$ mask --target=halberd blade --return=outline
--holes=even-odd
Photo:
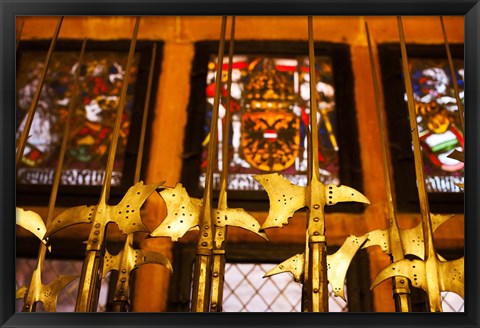
[[[284,272],[288,272],[292,273],[295,282],[301,282],[303,277],[304,263],[304,253],[300,254],[297,254],[279,264],[263,276],[264,278]]]
[[[441,261],[437,264],[438,266],[439,279],[441,291],[450,291],[455,293],[464,298],[464,257],[456,260],[448,261]]]
[[[16,292],[16,299],[24,299],[27,291],[27,287],[25,286],[23,286],[19,288]]]
[[[368,233],[368,238],[364,245],[363,244],[362,248],[367,248],[373,246],[379,246],[384,253],[389,254],[391,253],[389,239],[389,233],[388,229],[384,229],[384,230],[377,229]]]
[[[370,289],[372,289],[380,283],[389,278],[397,276],[402,276],[408,278],[411,282],[414,287],[423,289],[428,292],[427,287],[426,275],[425,274],[426,266],[425,268],[426,263],[422,260],[416,260],[404,259],[399,261],[392,263],[382,270],[380,272],[375,278],[371,285]]]
[[[242,228],[255,233],[263,238],[268,241],[268,238],[265,233],[259,231],[260,229],[260,225],[256,219],[250,214],[244,210],[239,208],[227,208],[225,209],[220,209],[214,210],[214,214],[212,217],[216,226],[224,227],[228,225]]]
[[[153,251],[149,251],[145,252],[141,250],[140,250],[137,258],[135,263],[135,267],[137,268],[143,264],[152,263],[163,265],[165,267],[172,273],[173,273],[173,269],[171,263],[167,257],[160,253]]]
[[[200,219],[201,201],[197,199],[191,199],[184,187],[179,183],[173,188],[166,188],[159,193],[166,203],[167,211],[167,216],[159,226],[150,233],[150,237],[161,237],[159,236],[171,237],[174,242],[185,234],[189,230],[200,224]]]
[[[441,225],[447,221],[451,218],[454,217],[454,214],[430,214],[431,222],[432,226],[432,230],[434,231]]]
[[[344,243],[337,252],[331,255],[327,255],[327,272],[328,280],[332,287],[335,296],[341,297],[345,301],[346,301],[344,288],[346,275],[351,262],[356,253],[367,240],[368,236],[366,235],[359,237],[352,235],[346,238]]]
[[[295,185],[276,172],[271,174],[257,175],[253,176],[253,178],[263,185],[268,195],[270,202],[270,208],[268,217],[262,225],[261,230],[274,227],[281,227],[286,224],[288,224],[288,219],[298,210],[306,206],[305,193],[305,187]]]
[[[78,277],[76,276],[65,276],[61,275],[49,284],[47,285],[42,285],[41,290],[40,297],[40,301],[42,301],[44,310],[48,312],[56,312],[57,301],[60,291]]]
[[[116,222],[123,234],[128,234],[139,231],[144,232],[149,232],[149,229],[143,224],[140,213],[141,208],[145,201],[152,193],[154,191],[161,186],[165,182],[144,185],[142,181],[129,188],[127,192],[120,202],[120,203],[115,206],[109,206],[107,209],[108,217],[110,222]]]
[[[42,243],[47,244],[47,242],[44,238],[45,234],[47,230],[45,224],[43,220],[39,214],[33,211],[27,210],[27,211],[21,208],[16,207],[16,224],[20,226],[29,231],[42,241]]]
[[[330,184],[325,186],[326,205],[334,205],[340,202],[358,202],[368,204],[370,204],[370,202],[363,194],[352,188],[347,186],[337,186],[333,184]]]
[[[423,260],[425,258],[424,253],[425,252],[422,227],[421,222],[414,227],[409,229],[398,229],[403,249],[403,254],[413,255]],[[362,248],[370,247],[375,245],[380,246],[383,252],[387,254],[391,254],[389,236],[389,232],[388,228],[383,230],[375,230],[368,233],[368,239]],[[453,217],[453,215],[431,214],[432,224],[433,232],[441,225]]]
[[[94,213],[97,206],[89,206],[83,205],[70,208],[66,210],[61,213],[51,222],[46,231],[45,238],[49,237],[53,234],[67,227],[78,224],[83,223],[92,223]]]

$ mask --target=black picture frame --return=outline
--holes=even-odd
[[[401,53],[399,43],[378,44],[378,50],[383,86],[389,86],[384,88],[384,98],[386,115],[389,134],[390,150],[392,161],[396,200],[396,206],[399,212],[420,212],[419,201],[416,183],[413,153],[411,149],[412,142],[406,102],[403,101],[405,89],[401,64]],[[428,193],[428,197],[430,208],[433,213],[464,213],[464,193],[443,192],[441,193]],[[446,59],[446,53],[445,46],[439,45],[429,45],[407,44],[408,58],[431,59]],[[464,49],[462,44],[449,44],[453,59],[464,57]]]
[[[399,0],[395,1],[377,0],[319,0],[313,3],[305,0],[295,1],[211,1],[178,0],[174,2],[164,0],[152,1],[104,1],[93,3],[79,0],[50,2],[29,0],[2,3],[1,56],[0,120],[2,127],[0,133],[1,153],[1,195],[0,212],[2,219],[0,223],[1,238],[0,277],[2,284],[0,315],[0,324],[4,327],[62,327],[66,326],[87,327],[144,327],[148,326],[171,327],[229,327],[233,326],[264,327],[383,327],[387,326],[432,327],[479,327],[479,315],[477,310],[479,293],[478,270],[480,261],[479,252],[478,198],[480,182],[478,170],[480,166],[477,146],[480,142],[478,108],[480,104],[480,82],[478,41],[480,37],[480,5],[477,0],[458,1],[454,0],[421,0],[415,1]],[[361,314],[309,314],[265,313],[233,314],[198,313],[182,314],[163,313],[95,314],[70,313],[64,314],[14,313],[14,271],[15,227],[14,216],[15,176],[14,143],[13,112],[7,108],[14,108],[14,82],[15,16],[20,15],[66,15],[76,15],[289,15],[465,15],[465,51],[466,67],[470,73],[466,75],[466,137],[469,141],[466,145],[466,177],[469,182],[465,184],[465,247],[465,267],[466,301],[464,313],[444,314],[405,314],[383,313]]]
[[[145,97],[147,89],[147,83],[152,53],[153,41],[143,41],[136,42],[135,53],[139,58],[137,76],[134,93],[134,100],[129,129],[130,130],[125,150],[121,181],[120,185],[112,185],[109,200],[115,204],[121,199],[133,182],[139,142],[142,118],[144,114]],[[56,206],[72,206],[97,204],[102,185],[91,186],[81,185],[65,185],[61,184],[56,202]],[[20,206],[48,206],[51,188],[51,184],[40,184],[16,183],[16,203]],[[126,56],[129,50],[130,40],[107,41],[87,40],[85,53],[99,51],[111,53],[118,53]],[[24,53],[31,51],[47,52],[51,40],[20,41],[17,53],[17,64],[19,63]],[[58,39],[54,49],[54,53],[69,52],[80,52],[82,41],[77,40]],[[161,64],[163,42],[157,42],[157,49],[153,76],[152,89],[156,90],[161,70]],[[147,115],[152,118],[155,99],[150,98]],[[147,120],[146,135],[150,134],[152,120]],[[142,169],[148,162],[148,150],[142,160]],[[146,137],[144,149],[149,149],[150,138]],[[56,167],[49,167],[54,171]]]
[[[350,48],[348,44],[323,42],[315,44],[315,57],[326,56],[332,59],[333,77],[335,92],[336,129],[338,137],[339,149],[339,164],[340,168],[339,177],[342,185],[348,186],[362,192],[363,182],[359,145],[358,131],[354,97],[354,87]],[[203,198],[203,191],[198,184],[200,169],[203,134],[203,125],[197,123],[205,121],[206,103],[206,88],[207,66],[210,56],[218,53],[218,42],[210,41],[200,41],[195,43],[195,56],[193,60],[191,76],[191,90],[188,108],[188,120],[185,128],[184,143],[184,153],[182,166],[181,181],[191,197]],[[307,56],[308,52],[308,41],[250,41],[242,40],[234,43],[234,54],[243,55],[267,55],[292,57]],[[268,211],[269,207],[268,197],[265,191],[250,191],[228,190],[229,207],[258,211]],[[325,212],[360,212],[364,210],[365,206],[359,203],[340,203],[334,206],[325,208]],[[218,190],[214,190],[213,195],[214,201],[218,201]]]

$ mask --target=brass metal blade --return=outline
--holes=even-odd
[[[24,301],[27,290],[27,286],[23,286],[19,288],[16,292],[16,297],[14,298],[19,299],[23,299]]]
[[[398,276],[401,276],[410,279],[413,287],[420,288],[428,292],[428,287],[426,273],[425,262],[421,260],[416,260],[404,259],[390,264],[386,268],[382,269],[372,282],[370,289],[372,289],[384,280]]]
[[[252,177],[259,182],[265,189],[268,195],[270,204],[269,213],[267,218],[261,227],[262,230],[274,227],[281,227],[284,225],[288,224],[288,219],[298,210],[306,206],[305,187],[298,186],[293,184],[287,179],[277,173],[271,173],[273,174],[256,175]]]
[[[163,236],[172,238],[173,242],[182,237],[185,233],[194,227],[200,225],[201,201],[197,199],[195,200],[191,199],[184,187],[179,183],[173,188],[166,188],[159,193],[165,202],[167,209],[167,216],[159,226],[150,233],[150,237],[158,237]]]
[[[115,206],[107,206],[107,215],[109,218],[109,222],[116,222],[122,233],[129,234],[137,231],[142,232],[147,232],[150,230],[143,224],[140,213],[142,206],[150,195],[164,183],[163,182],[144,185],[143,181],[141,181],[129,188],[125,195],[120,202],[120,203]]]
[[[328,280],[332,287],[335,296],[341,297],[345,302],[346,300],[344,288],[346,275],[351,262],[357,252],[367,240],[368,236],[367,235],[359,237],[352,235],[347,237],[340,249],[335,253],[331,255],[327,255],[327,272]]]
[[[16,224],[31,232],[33,234],[47,246],[47,240],[44,238],[46,231],[45,223],[44,222],[40,215],[33,211],[27,210],[27,211],[21,208],[16,207]]]
[[[409,229],[398,229],[401,245],[402,245],[404,254],[413,255],[421,259],[425,259],[425,249],[424,245],[422,224],[420,223],[414,227]],[[375,230],[368,233],[368,239],[362,248],[365,248],[373,246],[380,246],[383,252],[390,255],[392,252],[390,248],[389,229],[383,230]],[[452,215],[431,214],[432,224],[433,232],[441,225],[454,216]]]
[[[165,266],[171,273],[173,270],[170,261],[163,255],[157,252],[151,251],[147,252],[133,247],[133,234],[129,234],[126,239],[123,249],[117,254],[113,256],[107,249],[105,252],[102,271],[104,276],[111,271],[117,271],[118,275],[115,287],[114,297],[113,302],[127,302],[130,285],[131,272],[144,264],[151,263],[159,264]],[[122,304],[121,306],[115,308],[123,311],[127,309],[126,304]]]
[[[269,277],[281,273],[288,272],[292,273],[295,282],[303,283],[304,263],[304,258],[305,256],[303,252],[302,254],[297,254],[282,262],[264,275],[263,277]]]
[[[250,214],[244,210],[239,208],[228,208],[224,209],[220,209],[214,210],[214,215],[213,217],[215,226],[225,227],[228,225],[242,228],[252,232],[258,235],[268,241],[268,238],[265,233],[259,231],[260,225],[256,219]]]
[[[67,209],[58,215],[51,223],[47,228],[45,235],[46,238],[48,238],[55,233],[67,227],[78,224],[83,223],[93,223],[93,216],[97,207],[98,206],[93,206],[81,205],[83,206],[78,206]]]
[[[350,187],[346,186],[338,186],[331,184],[325,186],[325,189],[328,190],[328,194],[326,194],[326,205],[334,205],[340,202],[357,202],[361,203],[370,204],[370,201],[362,194],[356,190]]]
[[[40,300],[43,304],[44,310],[48,312],[56,312],[57,301],[60,291],[66,286],[79,277],[77,276],[67,276],[61,275],[49,284],[47,285],[42,285],[41,291],[39,296]]]
[[[145,264],[157,264],[161,265],[165,267],[171,272],[173,273],[173,268],[170,261],[169,260],[166,256],[162,254],[157,252],[151,251],[146,252],[142,250],[139,250],[138,255],[137,262],[136,260],[135,267],[137,268],[142,265]]]
[[[49,226],[45,235],[47,237],[67,227],[82,223],[92,223],[104,225],[110,222],[115,222],[123,234],[129,234],[138,231],[149,231],[147,227],[142,222],[140,214],[141,208],[144,203],[153,192],[163,184],[163,182],[154,184],[144,185],[141,181],[130,187],[118,205],[111,206],[105,204],[106,211],[100,215],[96,214],[98,210],[98,205],[85,205],[69,208],[58,215]]]

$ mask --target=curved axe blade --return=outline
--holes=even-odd
[[[404,253],[404,255],[413,255],[423,260],[425,258],[424,251],[425,253],[422,227],[421,222],[411,229],[398,229],[399,234]],[[391,254],[389,236],[389,229],[385,229],[383,230],[375,230],[368,233],[368,240],[361,248],[365,248],[377,245],[381,247],[382,251],[387,254]],[[453,217],[453,215],[431,214],[432,224],[433,232],[441,225]]]
[[[425,262],[422,260],[413,259],[415,260],[406,259],[405,259],[392,263],[380,271],[371,284],[371,290],[380,283],[389,278],[400,276],[410,279],[413,287],[420,288],[428,292],[428,285],[426,279],[427,275],[425,273]]]
[[[216,226],[225,227],[226,225],[239,227],[247,230],[253,232],[268,241],[268,238],[264,232],[260,232],[260,225],[256,219],[250,214],[244,210],[239,208],[228,208],[222,209],[214,210],[213,221]]]
[[[279,264],[263,276],[264,278],[281,273],[288,272],[292,273],[295,282],[300,282],[303,280],[304,266],[304,253],[300,254],[297,254]]]
[[[370,202],[363,194],[352,188],[347,186],[337,186],[333,184],[329,184],[325,186],[326,205],[334,205],[340,202],[357,202],[361,203],[370,204]]]
[[[154,251],[148,251],[146,252],[140,249],[137,259],[135,263],[135,268],[137,268],[142,265],[145,264],[149,263],[153,263],[161,265],[165,267],[172,273],[173,273],[173,268],[168,258],[162,254]]]
[[[256,175],[252,177],[259,182],[265,189],[269,197],[270,207],[269,213],[267,218],[261,227],[261,230],[274,227],[281,227],[284,225],[288,224],[288,219],[291,218],[296,211],[306,206],[305,191],[305,187],[294,185],[287,179],[277,173],[271,173],[273,174]]]
[[[144,232],[149,232],[149,229],[143,224],[140,213],[141,208],[145,201],[152,193],[154,191],[161,186],[164,182],[152,184],[144,185],[142,181],[138,181],[134,186],[130,187],[125,195],[117,205],[113,206],[108,206],[107,210],[109,221],[116,223],[123,234],[130,234],[137,231]]]
[[[437,269],[433,272],[438,278],[438,282],[439,286],[431,286],[440,292],[445,291],[452,291],[464,298],[464,257],[451,261],[443,261],[437,258],[430,258],[425,261],[419,260],[411,260],[405,259],[392,263],[381,271],[374,280],[371,285],[371,289],[386,279],[397,276],[402,276],[409,279],[414,287],[423,289],[431,298],[431,300],[435,300],[435,304],[433,304],[436,309],[441,309],[441,304],[440,295],[434,295],[430,294],[429,286],[432,282],[428,280],[429,274],[432,274],[432,270]],[[427,265],[429,265],[430,272],[427,272]]]
[[[130,272],[144,264],[149,263],[156,263],[164,266],[172,272],[174,271],[171,264],[167,257],[157,252],[151,251],[145,252],[142,250],[136,249],[130,244],[126,244],[122,250],[118,254],[112,255],[107,249],[105,253],[102,272],[104,277],[105,277],[107,273],[114,270],[118,271],[125,270],[126,272]]]
[[[106,213],[100,218],[96,214],[97,205],[86,206],[86,205],[69,208],[58,215],[51,223],[48,228],[45,236],[48,237],[57,232],[69,226],[84,223],[91,223],[98,220],[105,224],[109,222],[115,222],[123,234],[129,234],[138,231],[150,231],[143,223],[141,219],[140,211],[143,204],[153,191],[160,187],[164,183],[151,184],[145,185],[141,181],[129,188],[119,204],[115,205],[106,205]]]
[[[159,193],[166,203],[167,211],[167,216],[159,226],[150,233],[149,237],[159,237],[161,236],[170,237],[174,242],[180,238],[189,230],[201,224],[200,223],[201,200],[190,197],[184,187],[179,183],[173,188],[166,188]]]
[[[39,214],[33,211],[27,210],[27,211],[21,208],[16,207],[16,224],[20,226],[29,231],[42,241],[47,246],[47,241],[44,237],[47,230],[45,224],[43,220]],[[50,250],[50,246],[48,249]]]
[[[456,260],[448,261],[441,261],[438,263],[438,267],[440,287],[442,291],[450,291],[455,293],[459,295],[464,299],[464,257]]]
[[[58,215],[49,225],[46,232],[45,237],[49,237],[53,234],[67,227],[78,224],[83,223],[92,223],[94,214],[97,206],[91,206],[84,205],[80,206],[69,208]]]
[[[67,276],[61,275],[49,284],[47,285],[42,285],[40,296],[40,301],[42,301],[44,310],[48,312],[56,312],[57,301],[58,299],[59,293],[63,288],[69,284],[79,276]]]
[[[25,297],[25,296],[27,292],[27,287],[25,286],[23,286],[19,288],[16,292],[16,297],[14,298],[19,299],[23,299],[24,301]]]
[[[348,269],[353,258],[357,252],[367,240],[368,236],[366,235],[359,237],[352,235],[346,238],[344,243],[337,252],[331,255],[327,255],[327,274],[328,280],[332,287],[335,296],[341,297],[346,302],[344,287],[345,285],[345,279]]]
[[[30,286],[30,288],[39,288],[39,290],[33,293],[37,295],[37,297],[33,302],[37,302],[41,301],[43,303],[43,307],[46,312],[56,312],[56,307],[59,294],[60,291],[78,277],[76,276],[67,276],[61,275],[53,281],[48,285],[39,284],[41,285],[37,287],[35,286]],[[26,286],[23,286],[16,291],[16,299],[21,299],[25,300],[26,294],[28,290]]]

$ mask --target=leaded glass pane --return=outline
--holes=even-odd
[[[458,107],[456,101],[452,78],[447,60],[411,58],[409,62],[415,99],[420,140],[422,148],[426,186],[428,192],[461,192],[461,189],[455,184],[464,182],[464,163],[448,157],[455,149],[463,153],[464,147],[464,137],[459,118]],[[460,91],[459,95],[463,105],[464,103],[464,65],[463,60],[454,60],[454,66],[457,70],[455,75]]]
[[[452,292],[443,292],[441,293],[442,301],[442,306],[443,312],[464,312],[464,299],[457,294]]]
[[[99,185],[103,183],[105,163],[109,148],[127,60],[127,53],[100,51],[86,51],[80,74],[79,97],[75,99],[74,113],[61,182],[66,185],[81,185],[86,186]],[[51,184],[63,135],[65,121],[72,96],[75,72],[78,68],[79,51],[56,51],[51,61],[32,124],[17,180],[21,184]],[[24,127],[26,116],[39,82],[45,56],[45,52],[33,51],[22,51],[17,71],[17,141]],[[134,93],[139,56],[137,55],[132,66],[132,72],[129,83],[127,101],[122,117],[120,134],[112,179],[112,186],[120,185],[124,163],[125,151],[130,128],[130,124],[134,101]]]
[[[228,189],[233,190],[262,190],[261,186],[253,179],[251,175],[278,171],[297,185],[306,185],[307,154],[306,150],[307,144],[306,133],[308,125],[310,106],[308,57],[291,58],[267,56],[248,56],[236,55],[232,61],[232,76],[231,99],[229,110],[232,114],[231,135],[228,141],[230,166]],[[319,107],[319,162],[322,182],[339,184],[338,146],[336,132],[335,95],[333,84],[333,74],[331,58],[319,56],[316,60],[317,86],[316,84]],[[209,132],[214,95],[216,72],[216,57],[212,56],[209,63],[207,78],[206,98],[207,108],[204,126],[204,135],[200,181],[200,187],[204,188],[208,144],[210,137]],[[223,141],[221,123],[225,115],[226,107],[226,84],[223,84],[218,125],[219,129],[219,150]],[[218,189],[219,175],[222,165],[221,151],[219,151],[218,163],[207,163],[213,165],[215,170],[214,187]],[[222,83],[227,82],[228,58],[223,62]]]
[[[225,270],[225,278],[223,296],[223,312],[301,312],[301,301],[302,285],[293,281],[292,277],[289,273],[275,275],[267,278],[263,278],[264,274],[274,268],[277,264],[261,263],[227,263]],[[346,302],[340,298],[333,295],[331,286],[329,284],[329,312],[346,312],[348,309]]]

